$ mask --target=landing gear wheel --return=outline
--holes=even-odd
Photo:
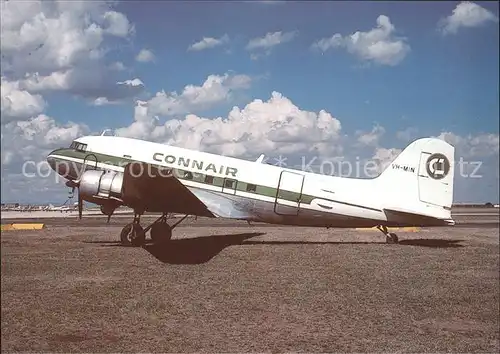
[[[161,223],[156,223],[151,226],[151,238],[154,244],[163,244],[167,242],[171,239],[172,235],[172,229],[169,224],[165,223],[167,222],[163,222]]]
[[[395,244],[397,244],[399,242],[398,237],[395,233],[388,233],[390,234],[386,235],[386,243]]]
[[[136,223],[129,223],[122,229],[121,234],[121,241],[122,245],[129,246],[142,246],[145,242],[145,233],[143,229],[140,224]]]

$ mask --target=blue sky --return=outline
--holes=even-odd
[[[133,73],[145,83],[148,91],[180,91],[187,83],[201,84],[209,74],[231,71],[252,75],[267,75],[247,93],[248,97],[267,99],[273,90],[281,92],[302,108],[314,111],[324,109],[344,118],[342,122],[348,130],[364,129],[376,122],[393,131],[404,129],[409,123],[405,120],[417,121],[423,132],[431,133],[438,129],[452,129],[458,133],[498,132],[498,28],[493,25],[461,31],[459,35],[442,38],[436,30],[436,24],[440,18],[448,15],[457,3],[453,2],[420,3],[414,2],[296,2],[274,5],[251,3],[211,2],[140,2],[126,1],[118,5],[117,10],[123,11],[136,27],[137,33],[133,44],[114,53],[117,60],[122,59],[122,51],[133,53],[143,47],[151,49],[159,59],[152,65],[136,65],[131,54],[124,63],[133,67]],[[375,19],[381,14],[388,15],[401,37],[406,37],[412,50],[402,63],[395,67],[362,67],[360,61],[343,51],[331,51],[324,54],[312,53],[309,46],[316,40],[336,33],[349,34],[358,30],[367,31],[375,26]],[[276,47],[271,56],[253,61],[244,47],[249,40],[273,31],[299,31],[296,40]],[[98,130],[103,120],[111,127],[117,127],[130,119],[131,106],[107,107],[92,110],[83,104],[76,116]],[[233,52],[229,54],[219,48],[200,52],[186,53],[187,46],[206,36],[218,38],[227,33],[236,39],[226,47]],[[70,103],[62,103],[47,110],[55,116],[65,116]],[[494,2],[485,2],[480,5],[496,14],[499,6]],[[229,104],[213,112],[220,115],[226,114]]]
[[[65,144],[78,133],[98,132],[105,128],[112,128],[126,135],[143,138],[132,123],[140,121],[133,115],[137,99],[148,102],[148,116],[158,115],[157,124],[165,129],[172,119],[184,120],[189,113],[208,119],[227,116],[233,106],[243,108],[255,99],[269,100],[273,91],[278,91],[302,111],[318,112],[324,110],[341,122],[341,131],[353,141],[380,125],[385,130],[375,142],[362,151],[368,157],[376,155],[380,149],[401,149],[413,138],[448,133],[464,156],[493,161],[489,171],[498,164],[499,97],[498,3],[494,2],[300,2],[265,3],[257,2],[221,2],[124,1],[100,9],[89,2],[84,9],[59,6],[51,9],[53,18],[60,20],[63,14],[92,14],[109,22],[94,21],[108,34],[97,47],[89,47],[83,56],[89,56],[90,49],[104,49],[101,59],[75,59],[65,66],[43,64],[49,50],[58,51],[57,42],[42,42],[44,54],[36,63],[14,65],[12,70],[2,69],[2,78],[29,95],[40,95],[47,104],[35,112],[51,117],[50,130],[73,124],[78,128],[64,130],[59,138],[39,147],[52,148],[54,144]],[[154,115],[150,98],[163,90],[171,97],[172,91],[181,96],[186,85],[202,86],[209,76],[240,75],[251,80],[250,84],[232,87],[229,94],[196,107],[189,97],[173,115],[157,107]],[[353,44],[349,36],[358,31],[366,34],[375,29],[379,16],[385,16],[393,28],[379,41],[405,46],[391,57],[387,47],[370,56],[365,46]],[[40,8],[32,6],[29,11],[8,12],[12,34],[20,31],[20,24],[29,23]],[[282,38],[267,49],[247,50],[249,41],[279,32]],[[35,45],[32,40],[26,47],[1,45],[9,63],[13,63]],[[26,78],[36,72],[48,79],[65,72],[70,68],[77,78],[34,84]],[[226,39],[222,45],[203,50],[189,51],[188,47],[204,38],[220,39],[224,35]],[[116,83],[139,78],[141,85],[131,89],[131,94],[113,92]],[[339,33],[342,44],[313,49],[313,44]],[[17,132],[21,123],[35,117],[11,113],[2,124],[17,124]],[[497,173],[482,192],[482,199],[498,193]],[[5,171],[16,171],[12,164],[17,160],[1,152]],[[145,48],[155,56],[153,61],[137,61],[137,54]],[[165,134],[154,139],[167,143],[180,142],[181,138]],[[109,101],[119,96],[119,100],[113,104],[95,105],[95,99],[105,97]],[[71,28],[84,34],[88,24],[75,21]],[[493,154],[470,154],[471,150],[489,151],[493,145]],[[461,191],[461,199],[472,199],[472,194]],[[410,136],[406,140],[396,138],[406,131]],[[110,70],[119,61],[123,70]],[[121,16],[106,17],[110,10]],[[344,151],[356,148],[344,144]],[[449,31],[444,33],[446,17]],[[257,153],[246,149],[249,155]]]

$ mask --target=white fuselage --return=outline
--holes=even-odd
[[[203,182],[196,178],[179,178],[182,184],[195,194],[201,201],[215,209],[217,216],[268,222],[304,225],[315,224],[336,227],[354,225],[382,223],[388,219],[384,210],[389,199],[384,197],[387,191],[380,190],[377,179],[359,179],[330,176],[280,167],[258,162],[245,160],[145,141],[121,137],[99,136],[86,136],[74,141],[83,144],[81,153],[69,153],[67,149],[54,150],[49,156],[54,159],[70,162],[81,163],[85,155],[85,163],[104,170],[123,171],[124,164],[135,161],[175,169],[193,174],[223,179],[224,183],[218,185]],[[277,205],[288,209],[283,213],[277,211]],[[225,204],[228,199],[232,203],[231,207]],[[273,205],[273,208],[263,207],[264,204]],[[236,186],[246,186],[245,190]]]

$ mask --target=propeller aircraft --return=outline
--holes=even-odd
[[[117,207],[128,206],[134,210],[134,220],[123,227],[120,239],[124,245],[142,246],[146,240],[148,230],[154,243],[167,243],[172,236],[172,230],[188,215],[216,218],[226,218],[275,224],[335,228],[377,227],[386,237],[387,243],[398,243],[398,236],[388,231],[388,227],[419,226],[444,226],[455,225],[451,215],[454,173],[454,147],[441,139],[433,138],[421,138],[409,144],[379,176],[370,179],[329,176],[265,164],[262,154],[256,162],[123,137],[103,136],[86,136],[74,140],[69,147],[54,150],[46,158],[52,169],[65,178],[67,187],[78,189],[78,212],[81,220],[84,200],[101,206],[101,211],[110,218]],[[141,227],[140,218],[146,212],[161,213],[161,217],[145,228]],[[185,214],[184,218],[173,225],[166,223],[169,213]]]

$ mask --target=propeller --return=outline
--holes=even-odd
[[[82,219],[83,209],[83,199],[80,192],[80,184],[82,176],[86,169],[85,166],[86,166],[84,161],[84,165],[83,165],[78,178],[74,180],[68,180],[66,183],[67,186],[72,188],[72,193],[74,193],[74,189],[78,187],[78,217],[80,221]]]
[[[81,197],[80,189],[78,187],[78,216],[80,220],[82,219],[83,205],[83,201]]]
[[[78,190],[78,216],[80,220],[82,219],[83,205],[83,199],[82,199],[79,186],[80,182],[79,180],[70,181],[72,180],[66,182],[66,185],[71,188],[71,198],[74,194],[74,191],[76,187]]]

